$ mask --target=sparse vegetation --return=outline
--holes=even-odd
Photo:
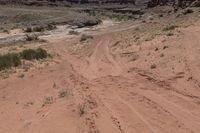
[[[170,32],[165,35],[169,36],[173,36],[175,34],[171,32]]]
[[[70,33],[68,34],[73,35],[79,35],[79,32],[72,30],[68,32]]]
[[[23,30],[28,33],[32,32],[32,28],[31,27],[27,27]]]
[[[18,77],[20,78],[24,78],[25,75],[23,74],[19,74]]]
[[[175,25],[169,25],[171,26],[167,26],[162,30],[164,31],[168,31],[173,30],[179,27]]]
[[[12,54],[8,54],[0,56],[0,70],[6,69],[7,68],[16,67],[20,65],[21,63],[19,54],[14,53]]]
[[[71,1],[77,1],[77,4],[72,4],[70,8],[62,7],[65,3],[70,3],[70,0],[10,0],[5,1],[13,1],[17,4],[3,5],[11,11],[6,14],[6,9],[0,9],[0,26],[7,28],[13,21],[13,26],[17,25],[18,27],[10,31],[10,34],[0,33],[0,43],[5,46],[0,45],[0,53],[4,54],[9,53],[15,53],[19,59],[19,67],[15,68],[11,65],[12,68],[6,67],[0,70],[0,95],[1,103],[0,114],[2,126],[0,130],[3,133],[37,132],[56,133],[65,132],[90,133],[111,132],[109,133],[160,132],[177,132],[190,133],[199,131],[200,113],[199,88],[199,53],[200,49],[199,42],[199,21],[194,21],[200,18],[200,9],[194,9],[194,14],[182,15],[177,18],[176,15],[183,12],[184,8],[179,8],[176,14],[170,2],[166,7],[161,5],[155,8],[146,9],[146,6],[142,4],[137,7],[139,1],[147,3],[151,1],[161,2],[157,0],[142,1],[120,0],[122,4],[116,4],[120,1],[112,0],[113,4],[106,5],[108,0],[93,0],[94,3],[90,5],[91,0],[72,0]],[[95,24],[95,22],[89,22],[87,16],[81,17],[88,10],[102,10],[110,14],[110,19],[103,19],[103,23],[97,26],[92,27],[80,28],[86,26]],[[49,30],[56,24],[58,29],[51,31],[46,31],[47,23],[50,23]],[[49,5],[41,7],[34,6],[35,1]],[[27,26],[31,26],[28,34],[20,29]],[[31,4],[22,7],[19,3],[23,1]],[[49,43],[40,43],[41,38],[47,39]],[[54,59],[50,59],[46,49],[51,53]],[[5,76],[10,78],[3,80],[1,76]],[[145,13],[141,14],[137,13],[137,10]],[[132,20],[125,22],[119,22],[117,19],[121,21]],[[14,9],[18,14],[13,14]],[[168,0],[160,0],[164,3]],[[87,4],[81,5],[82,1]],[[3,20],[9,24],[2,23]],[[11,14],[8,18],[7,19],[7,14]],[[53,7],[56,3],[58,7]],[[98,11],[94,16],[98,16]],[[190,26],[185,29],[185,25]],[[80,16],[73,13],[77,12]],[[40,47],[45,49],[36,49]],[[71,20],[78,18],[76,21]]]
[[[3,32],[9,34],[9,30],[5,29],[4,28]]]
[[[13,67],[17,67],[17,66],[21,65],[21,59],[30,60],[35,59],[40,60],[38,59],[43,59],[48,57],[48,53],[46,52],[47,51],[41,48],[39,48],[35,50],[31,49],[23,50],[22,52],[18,53],[14,53],[3,55],[0,56],[0,70],[2,70]]]
[[[52,104],[54,100],[55,99],[51,96],[47,97],[45,97],[44,105],[45,104]]]
[[[141,29],[138,27],[137,27],[133,30],[138,31]]]
[[[42,26],[36,26],[32,28],[32,31],[35,32],[40,32],[44,31],[44,27]]]
[[[194,12],[192,9],[188,8],[182,11],[184,12],[181,12],[185,15],[189,14]]]
[[[85,41],[89,39],[93,39],[93,36],[89,35],[83,34],[81,37],[80,41],[83,42],[81,41]]]
[[[28,33],[33,32],[41,32],[45,30],[52,30],[56,28],[57,27],[51,24],[47,24],[47,26],[41,26],[27,27],[23,30]]]
[[[128,21],[130,18],[128,16],[124,15],[117,15],[116,17],[118,21]]]
[[[31,41],[38,40],[38,36],[35,34],[31,34],[33,35],[26,35],[26,41]]]
[[[1,7],[1,11],[0,16],[1,16],[0,23],[3,25],[0,25],[0,29],[4,28],[5,29],[10,30],[14,28],[24,28],[24,31],[29,33],[32,32],[41,32],[45,30],[51,30],[56,28],[55,24],[67,24],[80,27],[91,26],[98,25],[101,21],[97,18],[99,17],[90,16],[86,13],[77,10],[73,10],[68,8],[56,8],[56,12],[54,8],[42,7],[38,6],[34,7],[28,6],[30,7],[23,7],[13,6],[12,9],[5,7]],[[59,5],[63,5],[63,2],[62,4]],[[25,3],[26,0],[24,0]]]
[[[54,81],[53,88],[57,88],[55,87],[57,86],[55,82]]]
[[[155,47],[155,51],[158,51],[160,49],[156,48]]]
[[[35,50],[31,49],[27,49],[21,52],[20,55],[22,59],[30,60],[37,59],[38,60],[39,59],[43,59],[48,57],[48,53],[46,52],[47,51],[41,48],[39,48]]]
[[[26,72],[30,69],[30,65],[28,64],[23,63],[22,67],[24,70],[24,72]]]
[[[79,107],[79,115],[82,116],[86,113],[86,108],[85,104],[79,104],[78,109]]]
[[[60,97],[58,98],[62,98],[68,95],[68,91],[66,90],[62,90],[64,91],[60,91],[58,96]]]
[[[165,45],[164,47],[163,45],[163,50],[169,48],[169,47]]]
[[[156,64],[152,64],[150,67],[151,69],[155,69],[157,67]]]
[[[90,16],[94,16],[98,18],[101,18],[106,19],[104,18],[114,19],[120,21],[126,21],[131,19],[135,17],[133,14],[134,11],[131,9],[129,11],[129,9],[125,11],[118,9],[120,10],[116,9],[112,9],[112,11],[108,10],[110,11],[106,10],[103,10],[99,9],[101,10],[96,9],[98,10],[92,9],[94,10],[87,10],[87,12]],[[139,14],[142,12],[138,12]]]
[[[160,56],[160,57],[164,57],[164,56],[163,52]]]
[[[0,77],[4,79],[8,78],[11,73],[11,72],[7,70],[2,70],[4,71],[0,71]]]
[[[51,30],[56,29],[56,26],[52,24],[48,24],[45,28],[47,30]]]
[[[14,51],[18,49],[15,47],[10,47],[9,49],[9,53],[10,51]]]

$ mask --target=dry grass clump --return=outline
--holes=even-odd
[[[41,48],[37,48],[39,49],[28,49],[21,51],[23,52],[18,53],[14,53],[10,54],[11,53],[4,55],[0,55],[0,70],[2,70],[7,69],[12,67],[16,67],[20,65],[21,65],[21,61],[22,59],[26,60],[30,60],[37,59],[35,60],[43,59],[48,57],[48,55],[47,51]]]

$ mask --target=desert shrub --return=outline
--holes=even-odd
[[[30,33],[28,32],[32,32],[32,28],[30,27],[26,27],[26,29],[24,29],[24,31]]]
[[[29,49],[23,50],[20,54],[21,58],[24,59],[29,60],[38,59],[36,60],[40,59],[43,59],[48,57],[48,53],[46,52],[47,51],[41,48],[39,48],[35,50],[31,49]]]
[[[90,26],[98,25],[98,24],[102,22],[101,20],[96,17],[88,16],[87,14],[83,13],[79,14],[75,14],[78,16],[75,18],[74,18],[71,20],[69,22],[70,25],[77,26],[79,28]]]
[[[48,24],[45,28],[47,30],[52,30],[56,29],[56,26],[52,24]]]
[[[28,49],[23,51],[22,50],[22,54],[21,52],[20,55],[23,59],[30,60],[37,58],[36,57],[36,51],[32,49]]]
[[[9,33],[9,30],[5,29],[2,31],[5,33]]]
[[[85,41],[89,39],[93,39],[93,36],[89,35],[83,34],[81,37],[80,41]]]
[[[167,45],[163,46],[163,50],[169,48],[169,46],[165,46]]]
[[[128,21],[130,18],[128,16],[124,15],[116,15],[116,19],[119,21]]]
[[[182,12],[184,15],[189,14],[195,12],[191,9],[190,8],[183,10],[183,12]]]
[[[45,97],[44,104],[44,105],[47,104],[52,104],[54,102],[54,98],[51,96],[47,97]]]
[[[150,67],[151,69],[155,69],[157,67],[156,64],[152,64]]]
[[[78,35],[79,33],[79,32],[72,30],[68,32],[70,33],[68,34],[73,35]]]
[[[62,98],[68,95],[68,91],[66,90],[62,90],[64,91],[60,91],[58,96],[60,97],[58,98]]]
[[[166,27],[162,30],[164,31],[167,31],[176,29],[178,26],[174,25],[171,25]]]
[[[36,50],[37,54],[37,58],[35,59],[43,59],[48,57],[48,55],[47,51],[41,48],[39,48]]]
[[[38,40],[38,35],[34,34],[30,35],[26,35],[26,41],[31,41]]]
[[[79,110],[79,115],[82,116],[86,113],[86,108],[85,104],[79,104],[79,108],[78,106]]]
[[[170,32],[165,35],[169,36],[173,36],[175,34],[171,32]]]
[[[40,32],[44,31],[44,27],[42,26],[35,26],[34,28],[33,26],[33,31],[36,32]]]
[[[14,54],[10,54],[2,55],[0,57],[0,70],[3,70],[7,68],[16,67],[20,65],[21,64],[21,60],[20,59],[19,54],[18,54],[12,53]]]
[[[52,30],[56,28],[56,26],[51,24],[46,25],[48,26],[39,26],[31,27],[27,27],[23,30],[28,33],[33,32],[41,32],[45,30]]]

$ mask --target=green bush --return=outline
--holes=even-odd
[[[27,27],[23,30],[28,33],[33,32],[43,32],[45,30],[52,30],[56,28],[56,26],[51,24],[46,25],[48,26],[41,26]]]
[[[8,54],[0,56],[0,70],[6,69],[7,68],[16,67],[20,65],[21,64],[21,60],[20,59],[19,54],[13,54],[15,53],[11,54]]]
[[[36,57],[36,53],[35,50],[31,49],[27,49],[27,50],[22,51],[22,53],[20,53],[20,55],[23,59],[30,60],[34,59]]]
[[[35,50],[31,49],[24,50],[20,53],[19,54],[15,53],[3,55],[0,55],[0,71],[5,69],[13,67],[17,67],[17,66],[21,65],[21,59],[30,60],[35,59],[40,60],[38,59],[43,59],[48,57],[48,53],[46,52],[47,51],[41,48],[39,48]]]
[[[89,39],[93,39],[93,36],[89,35],[83,34],[81,37],[80,41],[85,41]]]
[[[43,59],[48,57],[48,55],[47,51],[41,48],[39,48],[36,50],[37,54],[37,58],[35,59]]]
[[[36,59],[39,60],[37,59],[42,59],[47,58],[48,54],[46,51],[47,50],[41,49],[43,48],[39,48],[35,50],[31,49],[28,49],[21,52],[20,55],[22,59],[31,60]]]
[[[120,15],[115,17],[118,19],[116,20],[121,21],[128,21],[130,18],[128,16],[122,15],[123,16]]]

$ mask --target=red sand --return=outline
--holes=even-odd
[[[133,46],[128,50],[135,49],[131,56],[137,55],[136,61],[128,61],[127,57],[120,56],[121,53],[128,52],[123,49],[114,51],[111,45],[115,43],[119,33],[109,33],[97,36],[84,48],[75,53],[70,50],[70,40],[62,39],[50,41],[47,48],[60,56],[53,57],[58,63],[43,68],[38,70],[36,69],[26,72],[24,78],[13,76],[9,78],[0,80],[0,132],[3,133],[199,133],[200,131],[200,70],[200,28],[195,26],[182,30],[182,34],[177,37],[169,38],[163,45],[158,38],[141,46]],[[60,98],[58,93],[63,90],[67,90],[67,96]],[[54,97],[50,104],[45,104],[45,97]],[[80,104],[84,109],[83,113],[80,117]],[[156,63],[156,68],[151,70],[150,65]],[[162,53],[165,57],[159,57]],[[164,44],[168,47],[163,49]],[[158,47],[158,51],[154,50]]]

